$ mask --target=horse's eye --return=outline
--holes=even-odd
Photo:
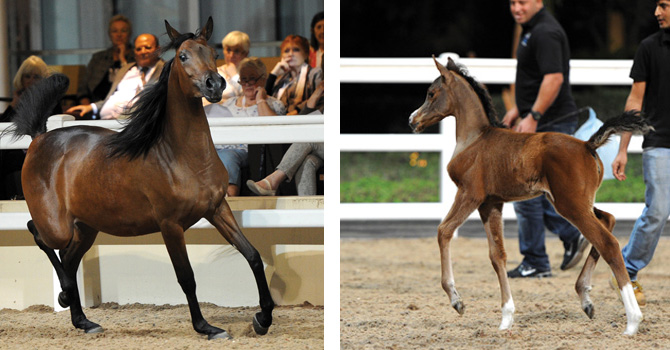
[[[431,91],[429,92],[428,93],[428,97],[432,99],[434,97],[434,93]]]
[[[179,56],[179,59],[183,62],[185,62],[187,60],[187,56],[185,54],[181,53]]]

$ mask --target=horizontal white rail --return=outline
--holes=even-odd
[[[439,75],[432,58],[340,58],[340,82],[345,83],[431,83]],[[570,63],[570,81],[572,85],[632,85],[632,80],[629,76],[632,65],[632,60],[586,60],[572,59]],[[511,84],[515,81],[516,67],[516,59],[464,58],[458,58],[457,62],[464,64],[471,75],[484,84]],[[437,60],[444,65],[447,61],[446,57],[441,57]]]
[[[233,213],[238,224],[242,228],[311,228],[324,227],[324,214],[323,209],[248,209],[246,210],[234,210]],[[26,224],[31,218],[30,213],[26,212],[4,212],[0,214],[0,231],[7,230],[26,230]],[[207,220],[202,219],[191,227],[193,229],[209,229],[214,227]]]
[[[305,116],[279,116],[257,117],[223,118],[208,118],[214,144],[238,144],[242,143],[253,144],[266,144],[304,142],[324,142],[324,115],[307,115]],[[47,130],[53,130],[58,128],[82,125],[97,126],[117,131],[123,129],[124,125],[122,121],[112,120],[86,121],[78,121],[68,115],[56,115],[49,118],[47,125]],[[7,134],[0,138],[0,149],[27,149],[31,141],[30,137],[24,137],[12,142],[12,134]],[[0,123],[0,134],[12,124],[10,123]]]

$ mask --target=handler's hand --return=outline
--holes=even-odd
[[[529,115],[522,119],[520,123],[515,127],[515,131],[519,132],[532,133],[536,132],[537,126],[537,121],[532,118],[529,113]]]
[[[626,180],[625,169],[627,162],[627,153],[623,152],[619,152],[612,163],[612,168],[614,176],[617,180],[622,181]]]

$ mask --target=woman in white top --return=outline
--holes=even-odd
[[[267,95],[264,87],[268,76],[266,67],[261,60],[255,57],[242,59],[239,65],[239,82],[242,89],[242,95],[230,98],[221,105],[212,104],[205,107],[205,111],[208,117],[242,117],[265,116],[284,115],[286,110],[282,102],[273,97]],[[216,145],[218,155],[229,173],[229,186],[227,192],[228,196],[239,196],[239,187],[241,182],[240,169],[248,165],[247,157],[248,153],[248,145],[243,144],[235,145]]]

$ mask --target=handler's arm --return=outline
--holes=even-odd
[[[618,154],[617,155],[612,163],[613,175],[620,181],[626,180],[625,169],[627,162],[627,151],[632,135],[630,132],[623,132],[621,136]],[[640,82],[634,82],[624,108],[625,111],[636,110],[641,110],[645,91],[646,89],[646,82],[642,81]]]
[[[552,73],[544,75],[537,97],[533,105],[532,110],[539,112],[543,114],[549,109],[558,95],[563,82],[563,73],[560,72],[556,73]],[[535,132],[537,128],[537,122],[528,114],[519,124],[516,131],[523,132]]]

